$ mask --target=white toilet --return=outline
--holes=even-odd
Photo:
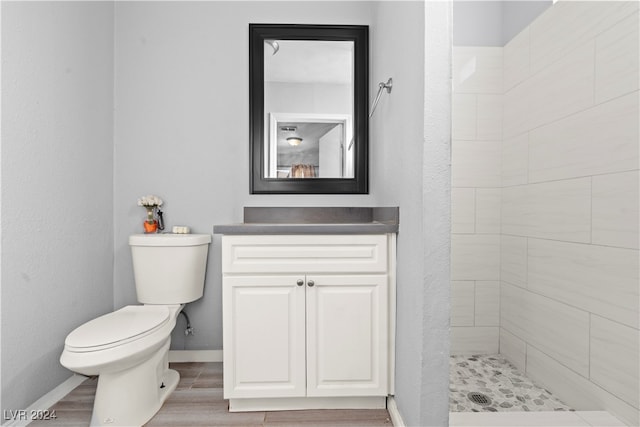
[[[99,376],[91,422],[91,426],[140,426],[150,420],[175,388],[179,380],[179,373],[168,368],[168,352],[170,344],[170,335],[176,323],[176,318],[186,303],[199,299],[203,294],[208,247],[212,236],[200,234],[142,234],[129,236],[132,253],[135,282],[138,301],[144,304],[128,306],[85,323],[70,333],[65,340],[65,347],[60,359],[61,364],[72,371],[89,376]]]

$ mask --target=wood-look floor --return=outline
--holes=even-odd
[[[211,427],[234,426],[250,427],[255,426],[266,426],[337,427],[341,426],[348,427],[360,426],[364,427],[393,426],[388,413],[385,409],[375,410],[321,410],[232,413],[228,412],[228,401],[223,399],[222,363],[171,363],[171,368],[177,370],[181,377],[178,386],[159,411],[145,426],[150,427],[175,427],[204,426]],[[58,417],[54,420],[38,421],[30,423],[31,427],[55,427],[59,426],[72,427],[89,425],[97,379],[88,379],[52,407]]]

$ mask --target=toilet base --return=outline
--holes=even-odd
[[[168,351],[170,343],[169,337],[161,348],[148,359],[142,363],[126,370],[110,373],[103,373],[99,375],[91,422],[91,426],[141,426],[152,418],[158,411],[168,396],[175,390],[180,378],[178,372],[168,368]]]

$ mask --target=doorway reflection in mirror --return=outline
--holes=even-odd
[[[346,115],[308,115],[280,113],[270,115],[270,131],[268,141],[268,154],[266,158],[266,165],[267,177],[274,178],[353,178],[353,151],[349,146],[349,142],[352,138],[351,117]],[[301,170],[301,164],[306,167]],[[292,167],[297,164],[297,168]]]

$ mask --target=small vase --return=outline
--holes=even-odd
[[[158,224],[154,217],[154,214],[155,206],[144,206],[147,211],[147,219],[145,220],[143,226],[144,224],[145,233],[156,233],[157,231]]]
[[[155,220],[151,223],[147,221],[144,221],[144,225],[145,233],[156,233],[157,231],[157,223]]]

